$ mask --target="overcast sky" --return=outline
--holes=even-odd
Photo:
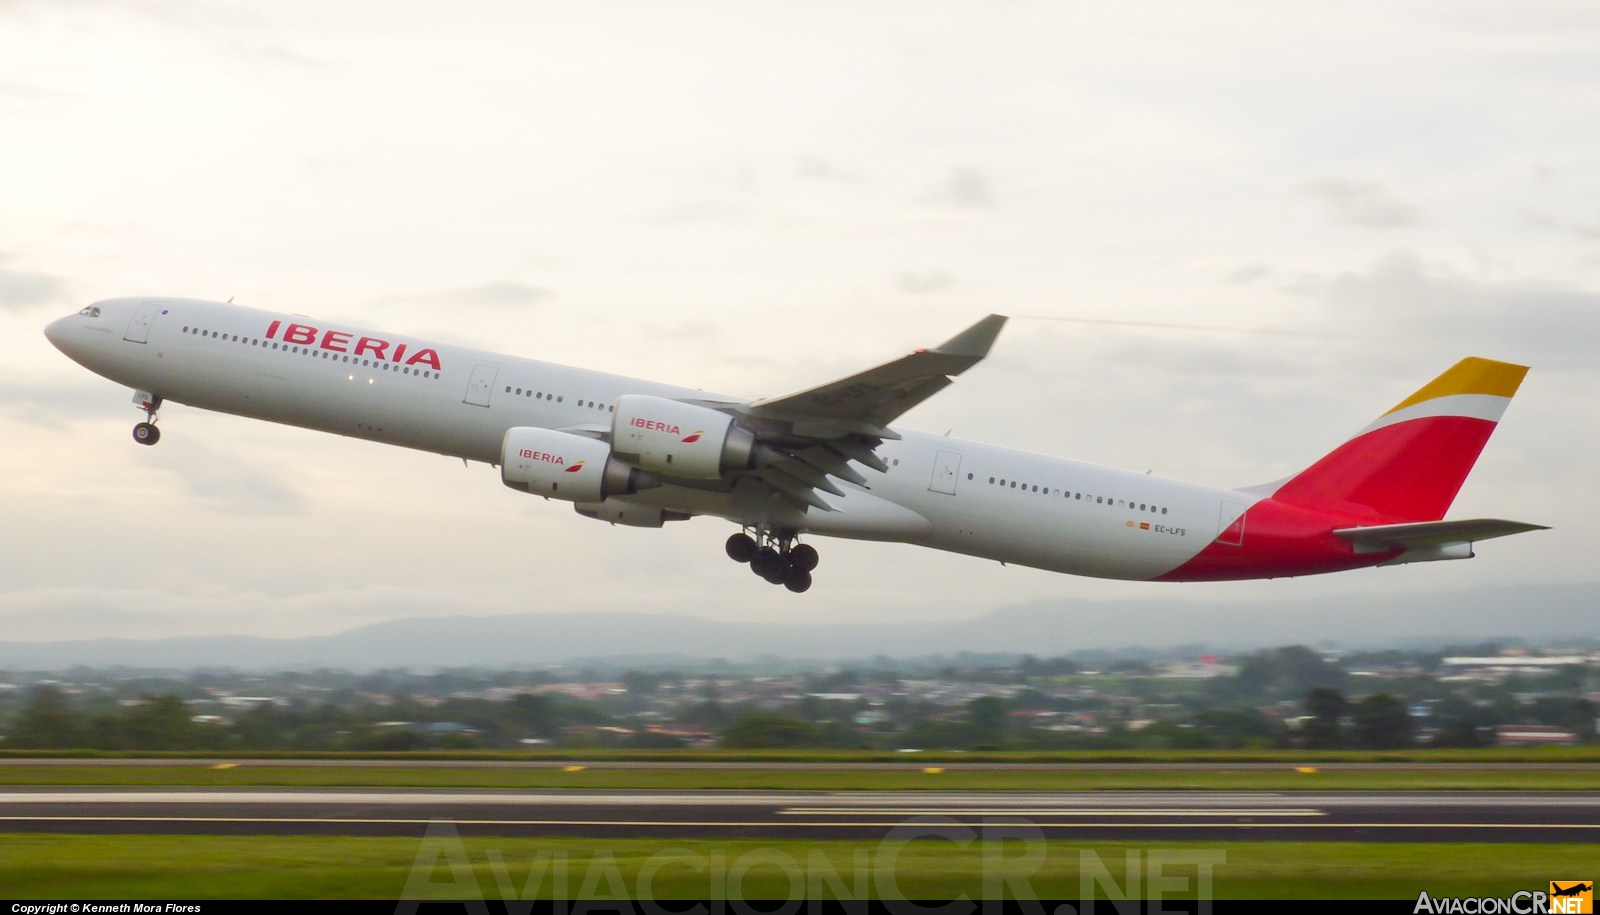
[[[358,3],[0,0],[0,620],[0,640],[228,633],[305,636],[408,615],[625,609],[768,621],[956,619],[1039,599],[1169,599],[1187,617],[1216,604],[1368,595],[1596,581],[1600,370],[1600,11],[1585,3],[914,3]],[[1513,518],[1556,528],[1481,545],[1476,559],[1287,581],[1178,585],[1099,582],[896,545],[824,541],[816,587],[802,597],[765,584],[721,555],[731,524],[704,518],[657,531],[611,528],[501,486],[494,468],[168,405],[158,448],[133,443],[131,393],[72,364],[40,335],[46,322],[98,298],[137,294],[192,296],[305,313],[737,395],[780,395],[936,343],[985,314],[1259,328],[1293,333],[1208,332],[1024,319],[1011,321],[988,360],[900,421],[904,426],[1205,482],[1249,486],[1301,469],[1458,359],[1473,354],[1534,366],[1450,516]],[[1538,607],[1506,607],[1507,632]]]

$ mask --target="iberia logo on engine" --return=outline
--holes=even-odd
[[[635,427],[649,431],[657,431],[675,435],[681,435],[681,430],[679,426],[668,422],[663,422],[636,417],[631,420],[631,424]],[[696,436],[700,435],[697,431]]]
[[[682,443],[692,443],[697,442],[704,433],[704,430],[696,430],[694,433],[682,439]]]

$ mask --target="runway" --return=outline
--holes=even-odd
[[[528,791],[348,789],[13,789],[0,792],[0,832],[211,834],[317,834],[419,836],[436,820],[449,819],[462,834],[615,837],[879,838],[943,824],[1032,823],[1051,838],[1161,841],[1316,840],[1600,843],[1600,792],[1000,792]]]

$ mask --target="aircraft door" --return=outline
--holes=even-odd
[[[939,451],[936,456],[932,478],[929,487],[930,491],[955,495],[956,489],[956,484],[962,456],[958,453],[947,451]]]
[[[1238,546],[1242,544],[1245,522],[1244,514],[1247,507],[1245,503],[1230,501],[1222,501],[1220,509],[1217,543]]]
[[[125,333],[124,339],[130,342],[147,343],[149,329],[160,308],[160,304],[156,302],[144,302],[139,305]]]
[[[492,365],[478,364],[474,368],[471,374],[464,399],[464,403],[486,407],[490,406],[490,399],[498,367]]]

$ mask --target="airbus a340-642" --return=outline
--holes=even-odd
[[[1475,541],[1541,528],[1497,519],[1441,520],[1526,373],[1526,367],[1479,358],[1462,360],[1305,470],[1283,481],[1236,490],[1202,485],[891,427],[893,421],[985,357],[1007,319],[991,314],[941,345],[796,393],[752,401],[232,304],[172,298],[123,298],[103,301],[49,324],[45,335],[66,355],[101,376],[135,389],[134,402],[147,416],[133,431],[141,445],[158,442],[157,411],[165,401],[491,463],[511,489],[573,503],[578,514],[614,524],[654,527],[704,514],[739,524],[725,550],[765,580],[797,592],[809,589],[819,554],[798,538],[811,535],[907,543],[1075,575],[1173,582],[1285,577],[1412,562],[1469,558]]]

